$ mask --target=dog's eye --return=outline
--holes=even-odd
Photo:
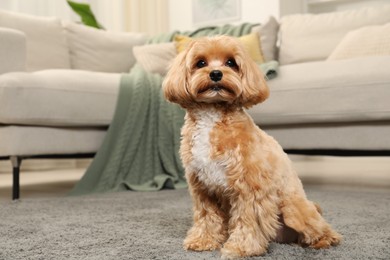
[[[196,63],[196,67],[198,68],[202,68],[206,66],[207,65],[205,61],[204,60],[200,60]]]
[[[228,59],[225,65],[232,68],[236,68],[237,66],[237,65],[234,59]]]

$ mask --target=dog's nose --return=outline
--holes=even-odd
[[[214,70],[209,73],[211,74],[209,74],[212,81],[217,82],[221,80],[223,76],[223,73],[219,70]]]

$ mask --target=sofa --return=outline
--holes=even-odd
[[[137,33],[116,33],[99,30],[54,18],[37,17],[0,10],[0,159],[11,159],[14,170],[14,199],[19,197],[19,169],[22,158],[92,155],[99,149],[114,113],[121,75],[130,71],[137,62],[152,73],[164,74],[169,63],[175,55],[174,43],[154,44],[146,45],[148,35]],[[264,103],[252,108],[248,111],[258,125],[277,139],[286,151],[301,152],[357,151],[380,153],[390,151],[390,49],[390,5],[379,8],[365,8],[334,13],[316,14],[297,14],[284,17],[278,21],[271,17],[251,30],[259,36],[259,45],[266,61],[277,60],[279,64],[277,76],[267,82],[271,91],[270,98]]]

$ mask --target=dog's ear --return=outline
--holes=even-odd
[[[188,92],[189,86],[188,81],[190,77],[190,69],[187,64],[186,60],[188,53],[192,46],[192,42],[190,42],[184,51],[180,52],[177,56],[173,61],[167,74],[164,80],[162,85],[165,97],[168,101],[179,104],[185,109],[192,101],[190,93]]]
[[[259,67],[253,60],[249,55],[245,49],[243,48],[241,53],[236,59],[239,65],[242,79],[242,86],[243,88],[240,102],[246,109],[254,105],[262,102],[269,97],[269,89],[265,80],[264,76]]]

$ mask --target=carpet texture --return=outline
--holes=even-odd
[[[0,259],[105,259],[220,259],[219,251],[209,252],[188,252],[182,249],[182,241],[192,222],[191,211],[191,201],[186,189],[181,190],[167,190],[155,192],[125,192],[62,198],[40,199],[30,199],[0,204]],[[323,207],[325,217],[337,231],[344,235],[344,241],[340,246],[327,250],[317,250],[288,245],[272,243],[267,254],[262,257],[255,257],[250,259],[390,259],[390,190],[344,188],[334,186],[306,186],[306,190],[309,198],[319,203]]]

